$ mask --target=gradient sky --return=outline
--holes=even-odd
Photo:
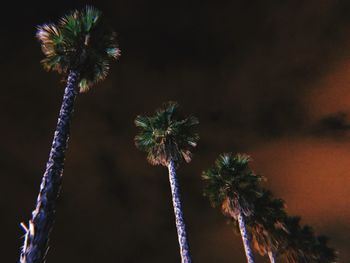
[[[63,189],[59,202],[55,227],[51,239],[51,247],[48,258],[48,263],[143,262],[179,262],[177,239],[166,168],[149,166],[144,155],[134,147],[133,138],[137,131],[132,122],[137,115],[151,113],[165,101],[176,100],[183,106],[184,111],[196,115],[201,123],[199,129],[201,139],[191,164],[185,164],[178,170],[185,215],[194,262],[203,263],[245,263],[240,237],[236,236],[219,211],[212,209],[202,194],[201,171],[209,167],[221,152],[245,152],[252,155],[254,170],[268,178],[266,185],[278,196],[286,200],[289,214],[302,216],[303,222],[314,226],[317,233],[328,235],[331,239],[331,245],[340,251],[340,263],[350,263],[350,208],[348,199],[350,195],[350,41],[350,2],[346,0],[276,0],[256,1],[235,0],[199,1],[123,0],[87,2],[66,0],[53,2],[8,3],[2,10],[0,47],[3,56],[0,63],[2,79],[0,100],[1,136],[0,159],[2,182],[0,186],[0,199],[2,235],[2,262],[16,262],[23,233],[19,226],[20,221],[27,221],[34,206],[56,123],[64,86],[57,74],[44,72],[39,62],[43,56],[35,36],[36,25],[56,20],[68,10],[90,3],[101,9],[118,34],[122,55],[119,62],[114,64],[108,79],[77,99],[65,168]]]

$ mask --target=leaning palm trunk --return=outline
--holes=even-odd
[[[243,243],[247,260],[248,263],[254,263],[254,258],[252,250],[250,245],[250,241],[246,227],[245,221],[241,211],[240,211],[238,215],[238,219],[239,227]]]
[[[269,251],[268,254],[269,258],[271,263],[275,263],[276,262],[275,259],[275,254],[271,251]]]
[[[176,176],[176,171],[175,166],[173,161],[170,161],[168,165],[169,177],[170,187],[171,185],[172,198],[174,210],[176,221],[176,225],[178,237],[178,239],[180,247],[180,252],[182,261],[180,262],[185,263],[191,263],[191,261],[185,226],[180,198],[179,188]]]
[[[48,248],[49,235],[53,226],[55,217],[56,203],[61,188],[62,180],[62,176],[64,165],[65,153],[69,136],[70,124],[75,98],[77,94],[78,74],[72,70],[69,75],[57,124],[51,149],[46,167],[46,170],[43,176],[35,210],[32,212],[32,216],[28,228],[23,225],[26,231],[25,239],[20,258],[20,263],[44,263]]]

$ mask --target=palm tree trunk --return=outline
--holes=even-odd
[[[245,221],[241,211],[238,215],[238,219],[239,227],[240,231],[244,247],[247,260],[248,263],[254,263],[254,258],[252,250],[250,245],[250,241],[246,227]]]
[[[175,166],[173,161],[170,161],[168,165],[169,176],[169,180],[171,188],[173,205],[174,209],[178,238],[179,243],[180,247],[181,261],[183,263],[191,263],[190,252],[189,254],[189,249],[183,216],[182,208],[180,198],[179,188],[176,175],[176,171]]]
[[[20,257],[20,263],[43,263],[49,247],[48,248],[49,235],[53,227],[55,216],[56,202],[61,189],[63,168],[64,168],[65,153],[69,136],[70,126],[70,122],[73,110],[74,103],[77,93],[77,86],[79,77],[77,73],[73,71],[71,71],[68,77],[67,84],[65,90],[62,104],[59,115],[57,126],[54,135],[54,137],[45,172],[43,176],[37,201],[35,210],[32,212],[32,216],[28,228],[23,225],[26,231],[24,243]]]
[[[276,262],[275,259],[275,254],[271,251],[269,251],[268,254],[270,261],[270,263],[275,263]]]

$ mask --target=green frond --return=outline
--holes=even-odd
[[[120,55],[120,49],[119,49],[116,47],[112,47],[114,46],[107,48],[106,51],[108,56],[112,58],[117,59]]]
[[[87,6],[85,11],[85,15],[82,18],[82,23],[84,26],[84,28],[85,32],[89,32],[97,22],[101,15],[101,12],[98,10],[90,6]]]
[[[138,116],[137,116],[134,122],[136,127],[142,128],[143,129],[147,129],[152,130],[150,129],[151,125],[151,121],[149,117],[140,115]]]
[[[80,12],[76,10],[74,11],[60,19],[59,23],[59,27],[64,35],[67,37],[67,40],[72,40],[80,35],[83,31],[82,25],[84,20],[83,16],[85,15],[78,13]]]
[[[116,41],[116,34],[101,19],[101,12],[93,7],[88,6],[81,10],[75,10],[61,18],[57,24],[45,24],[38,27],[36,36],[41,43],[42,51],[46,57],[41,61],[45,69],[55,71],[66,76],[71,70],[78,71],[80,75],[80,92],[86,91],[96,83],[104,79],[108,74],[110,66],[109,67],[110,60],[116,60],[121,54]]]
[[[91,85],[87,79],[86,78],[82,78],[79,83],[80,91],[81,92],[87,92],[89,89]]]
[[[42,60],[42,63],[45,70],[48,71],[53,70],[60,71],[60,68],[56,66],[59,64],[61,57],[59,56],[54,55],[49,57],[48,57]]]
[[[193,147],[196,147],[199,137],[194,131],[195,126],[199,123],[197,119],[192,116],[185,118],[179,113],[179,105],[175,102],[169,102],[164,104],[162,108],[158,109],[153,116],[144,116],[140,115],[135,118],[135,126],[141,130],[135,138],[135,143],[136,147],[143,151],[147,152],[147,158],[150,163],[154,165],[162,165],[167,166],[170,160],[174,161],[176,163],[183,161],[190,162],[191,160]]]

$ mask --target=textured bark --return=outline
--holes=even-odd
[[[178,239],[180,247],[181,261],[183,263],[191,263],[191,261],[185,226],[180,198],[179,188],[176,176],[176,171],[175,166],[173,161],[170,161],[168,165],[169,176],[169,180],[171,188],[173,205],[174,209]]]
[[[275,263],[276,261],[275,260],[275,256],[273,252],[271,251],[269,251],[268,254],[269,258],[271,263]]]
[[[248,263],[254,263],[254,258],[253,253],[251,248],[249,236],[247,231],[245,221],[243,216],[241,212],[240,211],[238,215],[238,219],[239,227],[240,231],[244,247],[247,260]]]
[[[62,181],[62,176],[64,165],[65,153],[69,136],[70,126],[70,120],[73,112],[74,102],[77,94],[78,74],[74,71],[70,72],[65,90],[62,104],[59,115],[57,126],[55,131],[52,145],[48,161],[46,166],[46,170],[43,176],[37,201],[35,210],[32,212],[32,216],[27,229],[25,226],[26,232],[24,243],[20,257],[20,263],[40,263],[45,262],[45,258],[48,248],[49,235],[52,229],[54,223],[57,198],[60,192]]]

